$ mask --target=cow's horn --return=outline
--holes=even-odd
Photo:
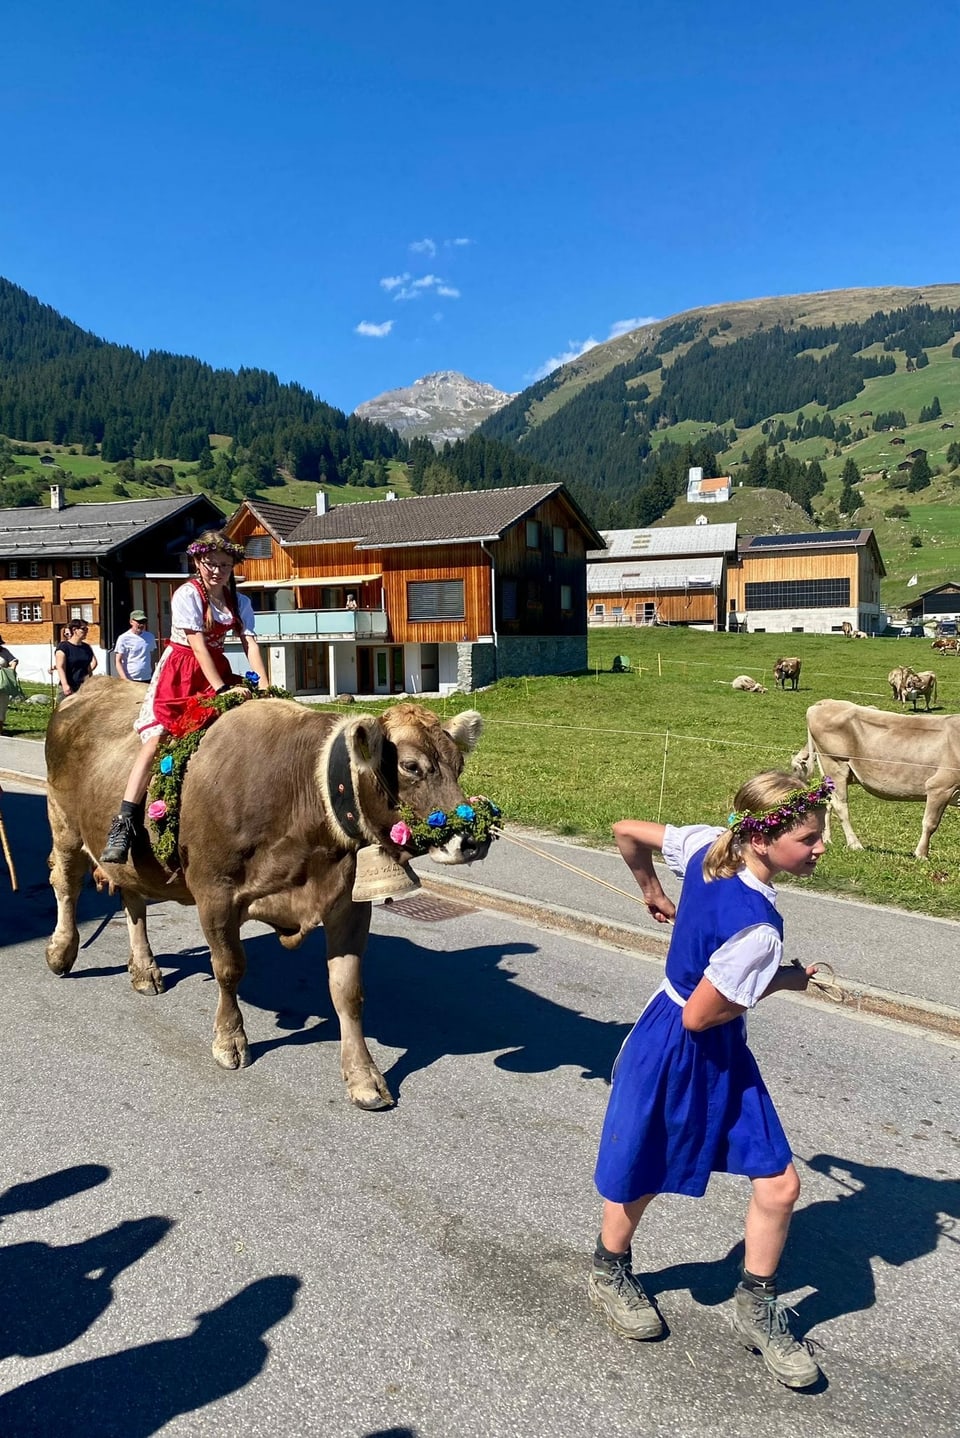
[[[354,902],[380,902],[398,897],[420,887],[419,876],[407,865],[403,865],[389,855],[378,844],[359,848],[356,858],[356,872],[352,895]]]

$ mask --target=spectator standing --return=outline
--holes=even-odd
[[[147,629],[147,616],[143,610],[136,609],[131,611],[129,629],[119,636],[114,650],[118,674],[124,679],[136,682],[150,682],[153,665],[153,654],[157,647],[156,637]]]
[[[20,692],[19,682],[16,672],[18,661],[11,651],[4,646],[2,636],[0,634],[0,735],[3,734],[7,710],[10,699]]]
[[[97,666],[97,660],[92,649],[86,641],[89,626],[81,620],[73,620],[67,626],[66,635],[56,647],[55,662],[62,694],[65,698],[74,693]]]

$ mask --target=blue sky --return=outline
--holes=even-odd
[[[958,281],[958,8],[941,4],[811,0],[803,7],[709,0],[570,3],[492,0],[477,6],[276,0],[85,0],[6,0],[3,22],[4,81],[0,91],[0,273],[108,340],[196,355],[216,365],[267,367],[344,409],[437,369],[456,369],[514,392],[552,364],[623,327],[706,303],[837,287]]]

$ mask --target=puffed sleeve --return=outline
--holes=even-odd
[[[754,1007],[768,987],[782,961],[783,949],[782,940],[776,930],[768,924],[759,924],[748,927],[733,936],[714,952],[703,975],[730,1002],[749,1008]]]
[[[173,594],[171,601],[171,622],[173,627],[185,631],[202,632],[204,628],[203,602],[194,584],[188,583],[179,587]]]
[[[719,836],[722,831],[719,827],[706,825],[675,826],[667,824],[665,828],[662,852],[665,862],[675,875],[683,877],[688,863],[692,857]]]

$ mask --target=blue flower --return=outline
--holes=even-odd
[[[251,671],[246,671],[244,676],[246,680],[253,684],[259,684],[260,679],[260,675],[254,671],[250,670]]]
[[[428,815],[427,824],[432,828],[439,828],[444,826],[447,821],[446,815],[443,811],[437,810]]]
[[[174,766],[174,762],[171,755],[165,755],[161,760],[159,766],[160,772],[165,775],[171,773]]]
[[[464,803],[457,806],[456,811],[456,815],[462,820],[469,822],[475,818],[475,810],[468,804]]]

